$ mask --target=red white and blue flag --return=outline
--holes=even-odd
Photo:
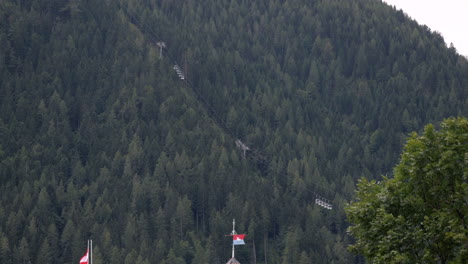
[[[245,245],[244,239],[245,235],[246,234],[242,234],[238,235],[233,235],[233,244],[236,245]]]

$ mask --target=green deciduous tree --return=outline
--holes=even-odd
[[[409,139],[400,160],[394,171],[394,178],[385,178],[381,183],[362,179],[358,185],[357,200],[347,206],[346,211],[352,225],[348,230],[358,240],[350,247],[351,251],[364,255],[371,263],[468,263],[468,206],[467,202],[468,192],[468,120],[464,118],[453,118],[444,121],[439,132],[431,125],[426,126],[422,135],[413,134]]]

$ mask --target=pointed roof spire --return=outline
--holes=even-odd
[[[238,262],[234,257],[230,259],[226,264],[240,264],[239,260]]]

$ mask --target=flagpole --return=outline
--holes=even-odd
[[[235,230],[235,219],[233,219],[233,229],[231,235],[233,236],[237,234]],[[234,242],[233,240],[232,249],[232,258],[236,257],[235,256],[235,247]]]
[[[90,261],[91,259],[90,264],[92,264],[93,263],[92,258],[92,240],[90,240]]]
[[[89,261],[89,255],[90,245],[90,241],[88,238],[87,243],[87,253],[86,253],[88,256],[88,260],[86,261]]]

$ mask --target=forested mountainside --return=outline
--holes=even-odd
[[[343,205],[353,198],[355,181],[359,178],[379,179],[382,174],[391,174],[408,132],[421,129],[428,122],[438,123],[448,116],[467,116],[468,62],[452,48],[447,48],[441,36],[409,19],[405,14],[376,0],[263,0],[255,1],[227,0],[184,1],[154,0],[2,0],[0,7],[0,263],[76,263],[85,252],[86,239],[93,238],[95,263],[224,263],[231,255],[231,220],[236,217],[236,231],[246,234],[246,246],[236,246],[236,258],[242,263],[359,263],[363,260],[346,252],[349,241]],[[332,201],[332,211],[313,204],[317,194]],[[239,139],[251,148],[244,158],[234,139]],[[182,81],[172,68],[175,60],[186,73]],[[165,41],[167,46],[161,60],[155,41]]]

